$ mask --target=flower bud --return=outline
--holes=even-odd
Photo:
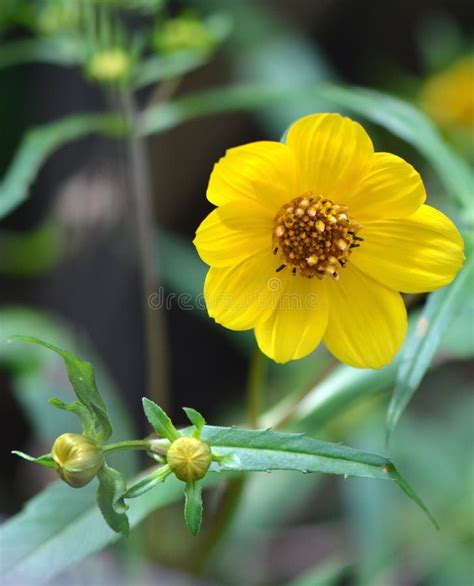
[[[91,57],[86,67],[87,72],[92,80],[102,83],[117,83],[126,79],[131,72],[132,64],[130,57],[122,48],[113,48],[100,51]]]
[[[202,479],[206,474],[209,468],[212,458],[211,450],[208,444],[198,439],[191,437],[180,437],[173,442],[167,452],[166,457],[169,466],[177,478],[185,482],[193,482]]]
[[[79,488],[84,486],[92,480],[103,465],[103,455],[101,450],[93,440],[83,435],[72,433],[67,433],[58,437],[54,443],[51,452],[53,458],[57,465],[57,470],[61,478],[73,488]]]

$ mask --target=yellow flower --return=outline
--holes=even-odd
[[[474,57],[468,57],[454,63],[449,69],[431,78],[424,87],[421,96],[421,102],[423,107],[434,120],[444,127],[457,126],[474,134]]]
[[[194,242],[201,257],[210,266],[205,283],[204,292],[209,315],[225,327],[236,330],[254,329],[259,347],[268,356],[281,363],[308,355],[322,341],[338,359],[356,367],[379,368],[391,362],[406,334],[406,311],[400,292],[415,293],[431,291],[450,283],[463,264],[463,241],[455,226],[444,214],[424,204],[426,196],[421,178],[411,165],[395,155],[374,151],[370,138],[359,124],[337,114],[315,114],[300,119],[289,130],[285,144],[267,141],[257,142],[231,149],[213,168],[207,193],[208,200],[218,206],[199,226]]]

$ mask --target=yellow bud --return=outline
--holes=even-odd
[[[204,477],[208,470],[212,459],[211,449],[207,443],[192,437],[180,437],[172,443],[166,454],[167,461],[169,466],[177,478],[185,482],[194,482]]]
[[[79,488],[84,486],[92,480],[103,465],[103,455],[101,450],[93,440],[83,435],[72,433],[67,433],[58,437],[54,443],[51,452],[53,458],[57,465],[57,470],[61,478],[68,484],[74,488]]]
[[[121,48],[102,50],[95,54],[90,60],[87,65],[87,72],[92,79],[105,83],[112,83],[121,81],[129,75],[131,68],[131,61],[127,53]]]

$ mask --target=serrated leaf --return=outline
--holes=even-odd
[[[404,346],[400,359],[400,363],[395,388],[389,406],[387,414],[387,430],[388,438],[393,431],[401,415],[420,384],[428,368],[446,330],[461,308],[464,302],[472,295],[474,288],[474,257],[472,257],[453,282],[449,286],[430,294],[415,329]]]
[[[405,101],[382,92],[360,87],[349,87],[333,84],[324,83],[315,85],[288,87],[254,84],[239,85],[194,93],[165,103],[153,106],[144,111],[139,121],[139,134],[144,135],[162,132],[186,122],[200,117],[239,110],[251,111],[268,108],[269,106],[290,100],[302,95],[329,102],[336,109],[341,109],[381,125],[413,146],[424,155],[443,182],[449,194],[452,193],[463,207],[472,211],[474,203],[472,196],[472,174],[466,162],[455,153],[444,141],[434,125],[420,110]]]
[[[41,166],[52,153],[63,145],[74,140],[92,133],[102,133],[108,135],[115,135],[124,133],[124,123],[119,117],[108,114],[77,114],[52,123],[29,130],[24,137],[0,185],[0,219],[10,213],[27,199],[29,187],[34,180]]]
[[[90,414],[93,425],[93,430],[89,429],[89,435],[99,443],[105,442],[111,435],[112,429],[105,405],[96,387],[94,370],[91,364],[88,362],[80,360],[72,354],[68,352],[36,338],[19,336],[12,336],[10,340],[14,340],[36,344],[52,351],[58,354],[63,358],[71,384],[80,402],[86,407]]]
[[[119,471],[104,465],[98,473],[97,476],[99,480],[99,487],[97,491],[97,503],[102,514],[109,527],[116,532],[128,535],[129,531],[129,521],[126,513],[128,506],[125,502],[123,497],[126,492],[126,482],[123,476]]]
[[[36,458],[25,453],[14,449],[11,453],[24,459],[30,462],[33,462],[52,469],[56,469],[56,464],[54,460],[51,455],[52,454],[47,454]]]
[[[143,398],[143,406],[146,417],[156,433],[166,438],[172,442],[181,436],[164,410],[155,403],[147,398]]]
[[[186,483],[184,490],[185,500],[184,515],[186,524],[191,534],[195,536],[199,533],[202,521],[203,510],[202,499],[202,488],[200,482],[194,482],[190,483]]]
[[[191,423],[196,427],[197,437],[200,437],[202,430],[206,424],[206,422],[204,418],[199,412],[192,408],[184,407],[183,409]]]
[[[320,441],[308,437],[303,434],[295,434],[276,432],[269,430],[249,430],[234,428],[207,426],[203,430],[202,439],[211,446],[213,451],[220,456],[233,455],[240,460],[240,471],[258,471],[291,470],[305,473],[316,472],[377,479],[392,480],[424,511],[436,526],[436,522],[423,502],[403,478],[389,459],[375,454],[363,452],[343,445]]]

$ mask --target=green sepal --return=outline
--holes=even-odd
[[[48,404],[59,409],[71,412],[78,416],[80,420],[84,435],[93,438],[95,434],[95,428],[93,418],[90,412],[85,405],[77,401],[72,402],[68,404],[56,397],[52,397],[48,400]]]
[[[204,428],[206,424],[206,422],[204,418],[199,412],[192,408],[186,407],[182,407],[191,423],[195,426],[195,430],[192,435],[198,439],[199,439]]]
[[[146,398],[143,398],[143,406],[146,417],[156,433],[172,442],[180,437],[179,433],[168,416],[161,407],[152,401]]]
[[[55,469],[57,466],[54,460],[50,454],[43,455],[36,458],[25,453],[14,449],[11,453],[24,459],[30,462],[36,463],[48,468]]]
[[[58,354],[63,358],[67,371],[69,379],[79,401],[88,411],[90,415],[90,429],[84,431],[88,436],[93,438],[99,445],[105,442],[112,435],[112,429],[106,407],[100,395],[96,385],[93,366],[88,362],[80,360],[72,354],[64,350],[62,350],[48,343],[33,337],[13,336],[10,340],[16,340],[35,344],[46,348]],[[84,416],[83,411],[81,414],[81,423]],[[53,405],[59,406],[54,400]],[[67,409],[74,412],[78,413],[72,409]]]
[[[203,513],[202,494],[202,488],[200,482],[194,482],[190,483],[186,483],[184,490],[185,500],[184,515],[186,524],[191,534],[195,536],[199,533],[201,526]]]
[[[126,492],[126,482],[124,477],[119,471],[104,465],[97,475],[99,481],[99,485],[96,497],[98,506],[106,522],[113,531],[127,535],[129,532],[129,521],[126,513],[128,506],[123,499]]]
[[[158,484],[162,483],[171,474],[171,470],[168,465],[164,465],[141,479],[136,483],[129,487],[124,495],[124,499],[130,499],[138,497],[152,489]]]

